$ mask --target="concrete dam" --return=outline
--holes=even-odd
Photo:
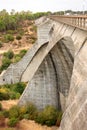
[[[38,109],[42,109],[46,106],[48,105],[52,105],[57,108],[62,110],[64,112],[61,123],[61,130],[87,130],[87,121],[86,123],[87,117],[86,115],[87,111],[87,57],[86,53],[87,49],[87,16],[50,16],[48,17],[44,17],[40,18],[35,22],[37,26],[37,32],[38,38],[36,42],[33,46],[18,63],[12,64],[9,66],[7,70],[3,72],[0,76],[0,84],[8,84],[20,82],[28,82],[27,86],[19,100],[19,105],[23,105],[27,103],[28,102],[32,102],[36,105]]]

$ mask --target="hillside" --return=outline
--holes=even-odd
[[[11,30],[0,32],[0,66],[2,63],[3,57],[3,53],[8,52],[10,50],[14,52],[14,54],[20,54],[18,53],[22,50],[26,50],[30,49],[36,40],[37,36],[36,38],[36,26],[34,25],[34,21],[32,20],[22,20],[24,21],[20,22],[20,24],[18,28],[16,29],[18,30]],[[12,38],[14,39],[11,39]]]

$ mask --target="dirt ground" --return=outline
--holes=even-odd
[[[18,101],[19,100],[6,100],[8,101],[4,100],[2,101],[0,101],[0,102],[2,105],[3,109],[9,110],[12,106],[17,105]]]
[[[54,130],[58,130],[58,127],[54,126],[50,127],[45,126],[41,126],[40,124],[35,123],[35,121],[23,119],[24,120],[21,120],[16,128],[11,128],[13,129],[10,128],[8,129],[7,124],[5,127],[1,127],[0,130]],[[1,103],[3,108],[8,110],[10,108],[14,105],[16,105],[18,102],[18,100],[9,100],[7,101],[0,101],[0,103]]]

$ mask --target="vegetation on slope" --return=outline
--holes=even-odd
[[[3,100],[15,99],[19,99],[20,96],[23,92],[25,88],[26,84],[27,83],[25,83],[19,82],[21,83],[12,84],[0,85],[0,98],[1,102]]]
[[[24,56],[27,51],[27,50],[24,49],[20,51],[19,54],[13,54],[15,53],[11,50],[10,50],[7,52],[3,53],[2,64],[0,67],[0,73],[4,70],[6,70],[11,63],[17,62]]]
[[[33,120],[38,123],[42,125],[52,126],[55,125],[59,126],[60,124],[61,119],[62,115],[62,112],[58,111],[57,109],[52,106],[46,106],[43,110],[39,111],[37,109],[32,103],[28,103],[27,105],[23,106],[19,107],[21,106],[14,106],[12,107],[8,110],[3,110],[2,106],[0,103],[1,107],[0,114],[0,119],[8,118],[8,123],[7,121],[8,126],[12,127],[16,126],[16,125],[20,120],[25,119],[29,120]]]
[[[1,11],[0,12],[0,31],[15,30],[19,27],[21,21],[26,20],[34,20],[42,16],[47,15],[50,13],[48,12],[44,12],[34,13],[34,14],[29,11],[25,12],[25,11],[18,12],[20,13],[14,11],[13,9],[10,15],[5,9]]]

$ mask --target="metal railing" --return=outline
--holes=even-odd
[[[84,30],[87,30],[87,16],[85,15],[77,16],[79,15],[75,16],[74,15],[72,16],[57,15],[52,15],[48,17],[52,19],[53,19],[53,20],[61,22],[72,26],[77,27]]]

